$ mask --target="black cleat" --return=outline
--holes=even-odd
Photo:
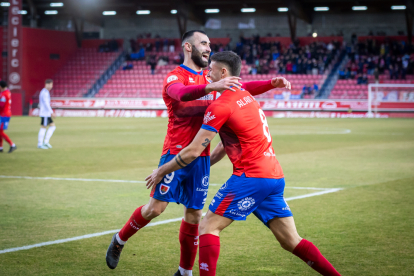
[[[4,152],[3,151],[3,149],[0,149],[0,153]]]
[[[119,244],[116,238],[117,233],[113,235],[112,239],[107,251],[106,255],[106,259],[107,265],[110,269],[114,269],[116,268],[119,261],[120,255],[124,246]]]
[[[182,276],[180,270],[179,270],[172,276]]]
[[[17,149],[17,146],[11,146],[8,152],[9,153],[11,153]]]

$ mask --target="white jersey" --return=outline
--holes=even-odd
[[[49,90],[48,90],[45,88],[43,88],[40,93],[39,98],[39,117],[51,117],[51,115],[53,112],[53,111],[50,105],[50,95]]]

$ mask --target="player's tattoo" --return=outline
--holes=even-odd
[[[202,143],[202,146],[207,147],[211,141],[207,138],[206,138],[204,143]]]
[[[174,159],[178,165],[182,168],[186,167],[184,166],[186,165],[182,165],[179,161],[177,157],[177,155]]]
[[[178,152],[178,156],[177,154],[179,160],[180,160],[181,163],[187,166],[189,164],[185,162],[184,162],[180,154]]]

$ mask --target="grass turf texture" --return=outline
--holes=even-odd
[[[287,187],[345,188],[340,192],[289,201],[300,235],[315,243],[323,253],[343,275],[414,275],[414,250],[411,245],[414,238],[413,198],[414,194],[414,120],[316,119],[269,119],[274,148],[285,172]],[[58,118],[56,131],[51,141],[54,148],[50,150],[37,150],[36,146],[39,118],[12,118],[8,133],[19,148],[15,153],[0,155],[0,175],[138,180],[143,180],[158,164],[167,123],[165,119],[100,118]],[[9,179],[0,178],[0,250],[15,247],[121,228],[135,208],[147,202],[149,193],[142,184],[45,180]],[[106,267],[105,254],[112,234],[99,237],[10,253],[0,254],[0,275],[173,275],[177,268],[179,259],[178,231],[180,223],[174,222],[143,229],[129,241],[124,250],[118,268],[112,272]],[[271,233],[252,215],[244,222],[236,222],[222,233],[218,275],[318,275],[299,259],[280,248]],[[231,164],[227,159],[212,168],[210,183],[224,183],[231,174]],[[158,221],[182,216],[182,207],[171,203],[165,213],[153,221]],[[287,188],[285,196],[289,197],[316,192],[315,190],[297,190]],[[207,203],[213,196],[220,186],[211,186]]]

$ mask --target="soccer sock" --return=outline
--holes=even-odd
[[[316,271],[325,276],[340,276],[340,275],[328,260],[325,258],[314,244],[304,239],[302,239],[300,243],[295,248],[292,253],[300,258],[312,268]]]
[[[43,144],[43,143],[46,131],[46,128],[40,128],[38,136],[38,146],[44,145]]]
[[[199,266],[200,276],[216,276],[216,267],[219,256],[220,250],[220,240],[219,236],[217,236],[210,234],[205,234],[200,236],[199,262]]]
[[[10,146],[11,146],[15,145],[13,143],[8,136],[3,130],[0,130],[0,136],[10,144]]]
[[[49,143],[50,139],[52,136],[56,128],[56,126],[51,126],[47,131],[44,143],[46,144]]]
[[[125,242],[140,229],[147,225],[147,224],[151,221],[144,218],[143,217],[141,213],[142,205],[135,210],[130,218],[118,234],[119,238],[123,241]]]
[[[187,223],[183,218],[180,228],[179,237],[180,245],[180,267],[186,270],[192,270],[195,260],[197,252],[198,243],[199,237],[198,228],[199,224],[193,224]]]

